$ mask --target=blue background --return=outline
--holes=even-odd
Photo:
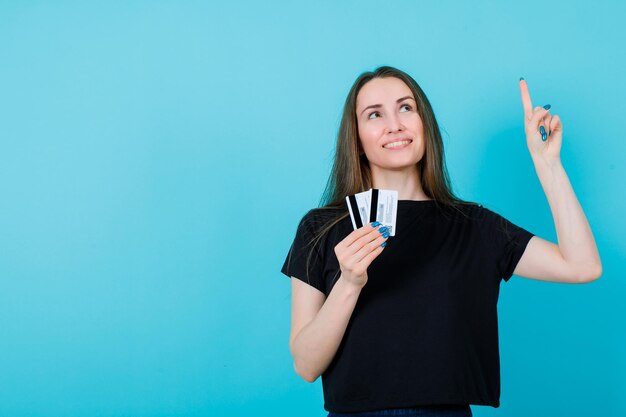
[[[501,408],[472,406],[475,416],[626,416],[625,231],[624,169],[626,117],[624,2],[420,2],[396,4],[377,1],[311,2],[69,2],[1,1],[0,18],[0,416],[160,416],[247,415],[324,416],[321,378],[311,385],[295,374],[288,346],[290,323],[290,281],[279,272],[303,213],[317,205],[330,170],[333,148],[343,102],[354,79],[363,71],[390,64],[411,74],[428,94],[443,132],[447,163],[455,191],[461,198],[480,202],[545,239],[557,242],[553,219],[526,146],[518,79],[527,78],[534,106],[550,103],[564,124],[562,161],[598,243],[605,273],[598,281],[585,285],[556,284],[514,277],[502,285],[499,306],[502,377]]]

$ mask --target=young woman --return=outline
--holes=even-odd
[[[292,281],[292,319],[290,346],[296,372],[309,383],[322,376],[325,409],[331,416],[472,416],[470,404],[499,407],[500,387],[497,304],[501,279],[508,281],[513,274],[532,279],[565,283],[591,282],[601,276],[601,263],[592,233],[560,162],[562,126],[558,116],[549,114],[549,105],[533,109],[525,80],[520,80],[527,144],[555,220],[559,245],[544,240],[480,204],[463,201],[454,196],[449,185],[440,130],[427,97],[413,78],[398,69],[384,66],[360,75],[348,93],[338,135],[334,164],[320,206],[307,212],[299,223],[294,240],[281,271]],[[396,236],[373,222],[353,231],[344,197],[371,188],[398,190]]]

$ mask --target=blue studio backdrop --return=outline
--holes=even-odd
[[[625,242],[624,198],[626,109],[624,3],[619,1],[417,2],[340,1],[305,2],[109,1],[0,1],[0,416],[324,416],[321,378],[310,384],[295,374],[289,348],[291,283],[280,271],[301,217],[318,203],[329,173],[341,110],[350,85],[360,73],[387,64],[411,73],[429,96],[442,131],[453,191],[463,199],[480,202],[539,236],[558,243],[552,216],[526,146],[518,79],[525,76],[535,106],[550,103],[563,122],[562,162],[598,243],[604,271],[599,280],[585,285],[568,285],[514,278],[500,287],[499,314],[502,384],[501,407],[471,406],[475,416],[626,416]]]

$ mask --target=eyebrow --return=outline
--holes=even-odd
[[[361,114],[370,108],[379,108],[383,106],[380,104],[374,104],[376,105],[371,105],[362,110]],[[401,98],[400,97],[397,101],[396,99],[396,103],[400,103],[402,101],[406,99],[411,99],[415,101],[416,100],[412,97],[410,96],[406,96]]]

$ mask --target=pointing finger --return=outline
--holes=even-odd
[[[528,120],[532,117],[532,104],[527,84],[525,80],[521,78],[519,83],[521,95],[525,118]]]

